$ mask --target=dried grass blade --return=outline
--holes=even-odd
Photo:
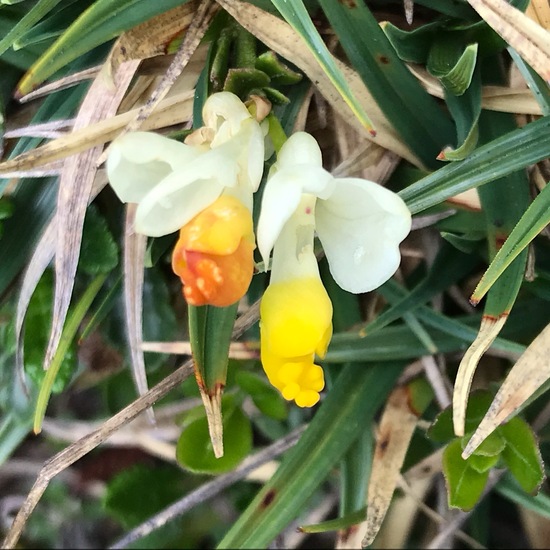
[[[187,65],[193,54],[199,45],[213,18],[219,7],[213,0],[206,0],[199,4],[179,49],[173,60],[158,86],[153,92],[147,102],[140,110],[135,119],[129,123],[123,133],[139,129],[144,121],[149,117],[151,113],[159,103],[167,94],[171,87]]]
[[[367,495],[367,509],[366,532],[362,542],[362,547],[366,547],[372,543],[378,532],[388,509],[395,489],[399,480],[401,468],[412,436],[414,432],[419,415],[411,406],[410,391],[408,387],[398,387],[390,394],[380,422]]]
[[[521,56],[546,82],[550,82],[550,35],[547,31],[525,14],[504,0],[467,0],[471,5],[490,26],[511,46],[518,52]]]
[[[93,123],[83,128],[77,129],[69,135],[61,137],[35,149],[0,164],[0,176],[13,171],[28,170],[33,169],[80,152],[114,139],[121,129],[136,116],[138,108],[128,112]],[[193,91],[186,91],[163,100],[143,126],[144,131],[165,127],[187,121],[191,118],[192,108]]]
[[[21,288],[18,299],[16,310],[15,330],[16,348],[16,364],[17,372],[21,375],[21,379],[24,380],[23,372],[24,366],[24,319],[32,296],[44,272],[54,257],[57,233],[57,218],[55,215],[46,227],[36,247],[33,255],[24,274]],[[104,186],[107,181],[104,171],[99,171],[96,177],[90,198],[90,203]]]
[[[65,165],[60,179],[56,213],[57,221],[57,236],[55,266],[55,289],[51,331],[44,361],[44,368],[47,369],[53,358],[60,340],[72,293],[79,255],[85,214],[91,194],[96,171],[96,160],[101,151],[100,147],[93,147],[87,151],[69,158]],[[102,72],[96,77],[87,94],[76,118],[75,129],[83,128],[91,123],[114,115],[139,65],[137,60],[121,65],[115,79],[115,89],[109,87]]]
[[[135,233],[133,228],[137,204],[129,204],[126,211],[124,241],[124,292],[126,327],[133,377],[138,392],[141,397],[148,391],[148,387],[142,343],[142,318],[144,271],[144,261],[147,238],[143,235]],[[154,423],[154,414],[151,408],[146,410],[150,421]]]
[[[544,329],[534,340],[512,368],[496,395],[488,411],[465,448],[462,455],[466,460],[490,433],[500,425],[508,420],[550,377],[550,365],[548,358],[550,351],[550,325],[547,325]]]

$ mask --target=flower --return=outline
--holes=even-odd
[[[185,285],[184,295],[191,305],[210,304],[220,306],[230,305],[243,296],[251,280],[253,268],[252,196],[259,186],[263,170],[264,154],[264,135],[260,125],[237,96],[228,92],[220,92],[208,97],[202,112],[205,125],[187,137],[185,144],[153,133],[145,132],[128,133],[113,141],[107,160],[107,173],[112,187],[122,202],[138,202],[135,219],[135,232],[156,237],[180,231],[180,237],[174,251],[173,266]]]
[[[335,178],[323,168],[320,147],[310,134],[299,132],[291,136],[281,149],[277,161],[271,170],[264,191],[257,233],[258,246],[267,268],[270,254],[273,249],[273,261],[270,285],[263,296],[261,307],[261,353],[263,366],[270,381],[289,400],[294,399],[299,406],[311,406],[315,404],[324,385],[322,368],[314,363],[314,356],[324,357],[332,332],[331,322],[332,306],[320,280],[317,264],[313,251],[314,231],[316,231],[325,251],[333,277],[342,288],[353,293],[367,292],[381,285],[393,275],[400,262],[399,244],[411,230],[411,214],[400,197],[373,182],[358,178]]]

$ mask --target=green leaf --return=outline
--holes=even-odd
[[[328,520],[318,524],[301,526],[299,527],[299,531],[305,533],[322,533],[340,530],[356,525],[364,521],[366,514],[366,507],[332,520]]]
[[[479,301],[495,283],[506,269],[526,248],[529,244],[550,222],[550,185],[547,185],[529,206],[499,250],[478,284],[472,296],[472,300]]]
[[[275,474],[266,484],[219,544],[219,548],[253,548],[266,547],[303,509],[305,503],[363,429],[371,421],[402,369],[401,363],[385,363],[376,365],[352,364],[342,370],[334,385],[296,446],[288,452]]]
[[[476,429],[480,421],[485,415],[491,404],[494,396],[489,392],[485,390],[478,390],[471,393],[468,403],[466,414],[465,432],[469,433]],[[450,405],[438,415],[428,430],[427,434],[430,439],[439,442],[446,442],[454,438],[454,433],[452,419],[452,409]]]
[[[344,76],[338,68],[331,54],[320,36],[311,19],[304,5],[302,0],[294,0],[290,3],[285,0],[271,0],[273,5],[275,6],[284,18],[305,41],[315,57],[329,78],[356,116],[369,131],[373,134],[376,132],[372,129],[372,124],[360,103],[354,96]]]
[[[469,467],[470,467],[479,473],[483,473],[488,471],[495,466],[496,466],[500,459],[500,453],[492,456],[477,455],[473,455],[468,458],[467,462]]]
[[[273,386],[264,379],[255,374],[241,370],[236,373],[235,381],[244,391],[250,395],[254,403],[262,413],[272,418],[279,420],[284,420],[288,415],[288,407],[281,395]]]
[[[43,370],[43,357],[48,337],[47,328],[51,321],[53,298],[53,276],[51,270],[47,270],[38,284],[29,304],[25,320],[25,338],[24,342],[25,356],[24,367],[26,373],[36,386],[41,387],[47,372]],[[60,393],[71,379],[77,366],[75,346],[71,344],[66,350],[59,366],[59,370],[52,388],[52,393]]]
[[[70,309],[57,350],[43,380],[37,400],[34,418],[34,429],[35,433],[39,433],[53,387],[56,378],[65,356],[78,330],[79,326],[90,307],[93,301],[106,279],[106,274],[100,274],[91,282],[77,303]]]
[[[28,10],[24,17],[20,19],[18,23],[13,27],[10,32],[6,34],[2,40],[0,40],[0,55],[2,55],[6,50],[12,46],[14,42],[18,39],[35,24],[42,19],[59,4],[60,0],[39,0],[32,8]]]
[[[474,453],[476,456],[491,457],[499,456],[506,446],[506,442],[500,434],[500,430],[496,430],[492,433],[491,433],[475,451]],[[462,448],[464,449],[472,435],[472,433],[470,433],[461,438]]]
[[[29,70],[19,84],[18,93],[24,95],[29,92],[60,69],[72,61],[95,47],[116,37],[124,31],[174,7],[185,4],[187,0],[165,0],[161,2],[151,2],[147,0],[98,0],[86,10],[76,20],[66,31],[40,58]]]
[[[478,48],[478,44],[471,44],[464,48],[460,39],[455,33],[448,33],[437,39],[432,45],[427,62],[427,68],[429,72],[440,80],[445,89],[457,96],[462,95],[470,85],[476,64]],[[452,37],[457,38],[452,41]]]
[[[218,474],[233,469],[249,454],[252,448],[252,428],[248,418],[236,404],[231,405],[228,399],[224,399],[223,431],[225,435],[224,454],[221,458],[215,458],[209,434],[207,419],[205,413],[185,426],[178,440],[176,452],[178,463],[195,473]]]
[[[457,163],[453,163],[443,167],[413,184],[399,193],[413,214],[420,212],[438,204],[459,193],[479,186],[522,169],[547,157],[550,146],[550,117],[544,117],[519,129],[510,132],[478,148],[465,160]]]
[[[204,389],[208,392],[214,392],[218,385],[224,386],[226,381],[229,349],[232,335],[232,330],[237,312],[238,302],[228,307],[202,306],[188,306],[190,339],[196,369],[199,377],[198,381],[204,385]]]
[[[534,433],[528,424],[518,417],[514,417],[499,428],[499,432],[507,444],[502,453],[502,458],[504,463],[525,491],[531,493],[536,492],[545,478],[544,467],[541,456]]]
[[[380,25],[400,59],[407,62],[414,63],[423,64],[427,61],[434,38],[441,29],[442,25],[440,21],[435,21],[423,25],[410,31],[405,31],[388,22],[384,22]]]
[[[101,273],[107,273],[113,270],[117,266],[119,259],[118,248],[104,218],[100,215],[96,207],[92,204],[87,211],[83,229],[82,242],[78,266],[85,273],[92,276]]]
[[[465,511],[472,509],[480,498],[487,482],[489,471],[479,472],[469,466],[468,462],[461,458],[462,449],[460,439],[456,439],[445,448],[442,461],[444,474],[447,486],[449,507],[455,508],[459,508]]]
[[[406,144],[425,165],[433,168],[437,166],[436,157],[444,145],[450,143],[452,138],[452,125],[448,117],[443,113],[435,100],[422,87],[418,81],[399,58],[374,16],[362,0],[357,0],[350,3],[331,0],[318,0],[352,64],[384,113],[387,118]]]
[[[119,473],[108,483],[106,492],[103,499],[103,507],[126,528],[134,527],[180,498],[184,487],[182,473],[175,467],[164,465],[158,465],[153,468],[143,465],[137,465]]]
[[[365,326],[361,332],[364,336],[380,329],[401,317],[405,313],[413,310],[464,276],[471,270],[477,261],[475,255],[466,255],[458,251],[448,244],[444,243],[440,249],[428,274],[410,293],[399,302],[391,306],[371,322]]]

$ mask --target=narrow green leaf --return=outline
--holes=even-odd
[[[525,80],[540,106],[544,116],[550,115],[550,87],[523,59],[516,51],[515,49],[509,46],[508,51],[514,62],[516,64]]]
[[[476,64],[478,48],[478,44],[471,44],[464,48],[460,36],[455,33],[447,33],[436,40],[432,45],[427,62],[427,68],[429,72],[440,80],[445,89],[458,96],[462,95],[470,85]]]
[[[466,511],[472,509],[479,499],[487,482],[489,471],[478,472],[469,466],[467,461],[461,458],[462,449],[460,439],[456,439],[447,446],[443,455],[443,472],[447,483],[448,499],[449,506],[455,508],[459,508]]]
[[[147,0],[98,0],[92,4],[40,58],[31,68],[19,84],[18,93],[24,95],[30,92],[38,85],[57,71],[72,61],[95,47],[116,37],[124,31],[174,7],[185,4],[188,0],[165,0],[161,2],[151,2]]]
[[[39,433],[54,383],[65,353],[73,340],[84,317],[88,311],[94,299],[106,280],[107,274],[100,274],[94,279],[86,289],[82,296],[69,313],[63,331],[60,342],[43,382],[37,399],[34,420],[34,429],[35,433]]]
[[[61,0],[39,0],[10,31],[0,42],[0,56],[17,40],[34,25],[43,18],[57,6]]]
[[[300,526],[299,531],[306,533],[322,533],[344,529],[360,523],[365,520],[366,512],[366,507],[332,520],[328,520],[318,524]]]
[[[330,53],[315,27],[304,5],[302,0],[294,0],[290,3],[285,0],[271,0],[272,2],[284,18],[305,41],[315,57],[326,73],[329,78],[353,112],[370,133],[374,135],[375,131],[367,114],[352,92],[344,76],[340,71],[335,63],[331,53]]]
[[[219,544],[219,548],[253,548],[266,547],[288,523],[301,512],[305,503],[360,432],[373,418],[402,369],[402,365],[398,363],[385,363],[372,366],[353,364],[346,367],[342,372],[298,443],[285,457],[274,476],[269,480]]]
[[[188,306],[189,316],[189,326],[191,346],[196,367],[207,392],[212,392],[220,385],[224,386],[226,380],[229,350],[233,327],[237,312],[238,302],[226,308],[210,306]]]
[[[437,167],[436,157],[444,145],[451,142],[453,132],[450,120],[441,110],[436,101],[426,92],[400,59],[369,9],[362,0],[351,2],[339,2],[332,0],[319,0],[321,5],[353,66],[357,71],[389,121],[408,146],[425,165],[433,168]]]
[[[458,251],[448,244],[444,243],[441,248],[427,276],[401,301],[390,307],[362,329],[361,334],[365,335],[380,329],[399,318],[405,313],[414,309],[427,301],[436,294],[447,288],[451,284],[457,281],[471,270],[477,261],[475,255],[466,255]]]
[[[550,519],[550,495],[540,492],[536,495],[531,495],[525,492],[514,478],[509,473],[504,475],[495,488],[496,492],[518,505],[527,509],[535,512],[546,518]]]
[[[550,149],[550,117],[544,117],[521,128],[510,132],[478,148],[466,160],[445,166],[418,181],[399,193],[413,214],[420,212],[438,204],[451,197],[466,190],[474,188],[517,171],[546,158]]]
[[[529,206],[499,250],[478,284],[472,296],[472,300],[479,301],[495,283],[507,268],[526,248],[530,243],[550,222],[550,185],[547,185]]]
[[[543,464],[539,448],[533,431],[527,423],[518,417],[514,417],[499,428],[499,432],[507,444],[502,453],[502,458],[505,464],[524,490],[529,493],[536,492],[543,481],[545,477]]]

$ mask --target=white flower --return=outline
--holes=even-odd
[[[204,106],[203,115],[205,126],[190,136],[192,145],[180,143],[157,134],[146,132],[129,133],[113,141],[107,160],[107,173],[112,187],[122,202],[139,202],[136,214],[135,227],[137,232],[151,236],[161,236],[178,230],[213,202],[223,193],[236,197],[251,211],[253,194],[261,180],[264,158],[264,136],[260,126],[237,96],[228,92],[220,92],[209,97]]]
[[[312,216],[315,229],[325,251],[333,277],[342,288],[353,293],[361,293],[375,289],[386,281],[394,274],[400,263],[399,243],[408,235],[411,227],[411,214],[402,199],[394,193],[373,182],[358,178],[335,178],[322,167],[321,151],[315,139],[307,133],[300,132],[291,136],[280,150],[276,164],[272,167],[263,195],[261,212],[257,230],[258,247],[267,267],[270,254],[285,224],[298,209],[304,209],[303,214]],[[287,254],[295,254],[299,251],[289,250]],[[312,200],[302,201],[304,195]]]

